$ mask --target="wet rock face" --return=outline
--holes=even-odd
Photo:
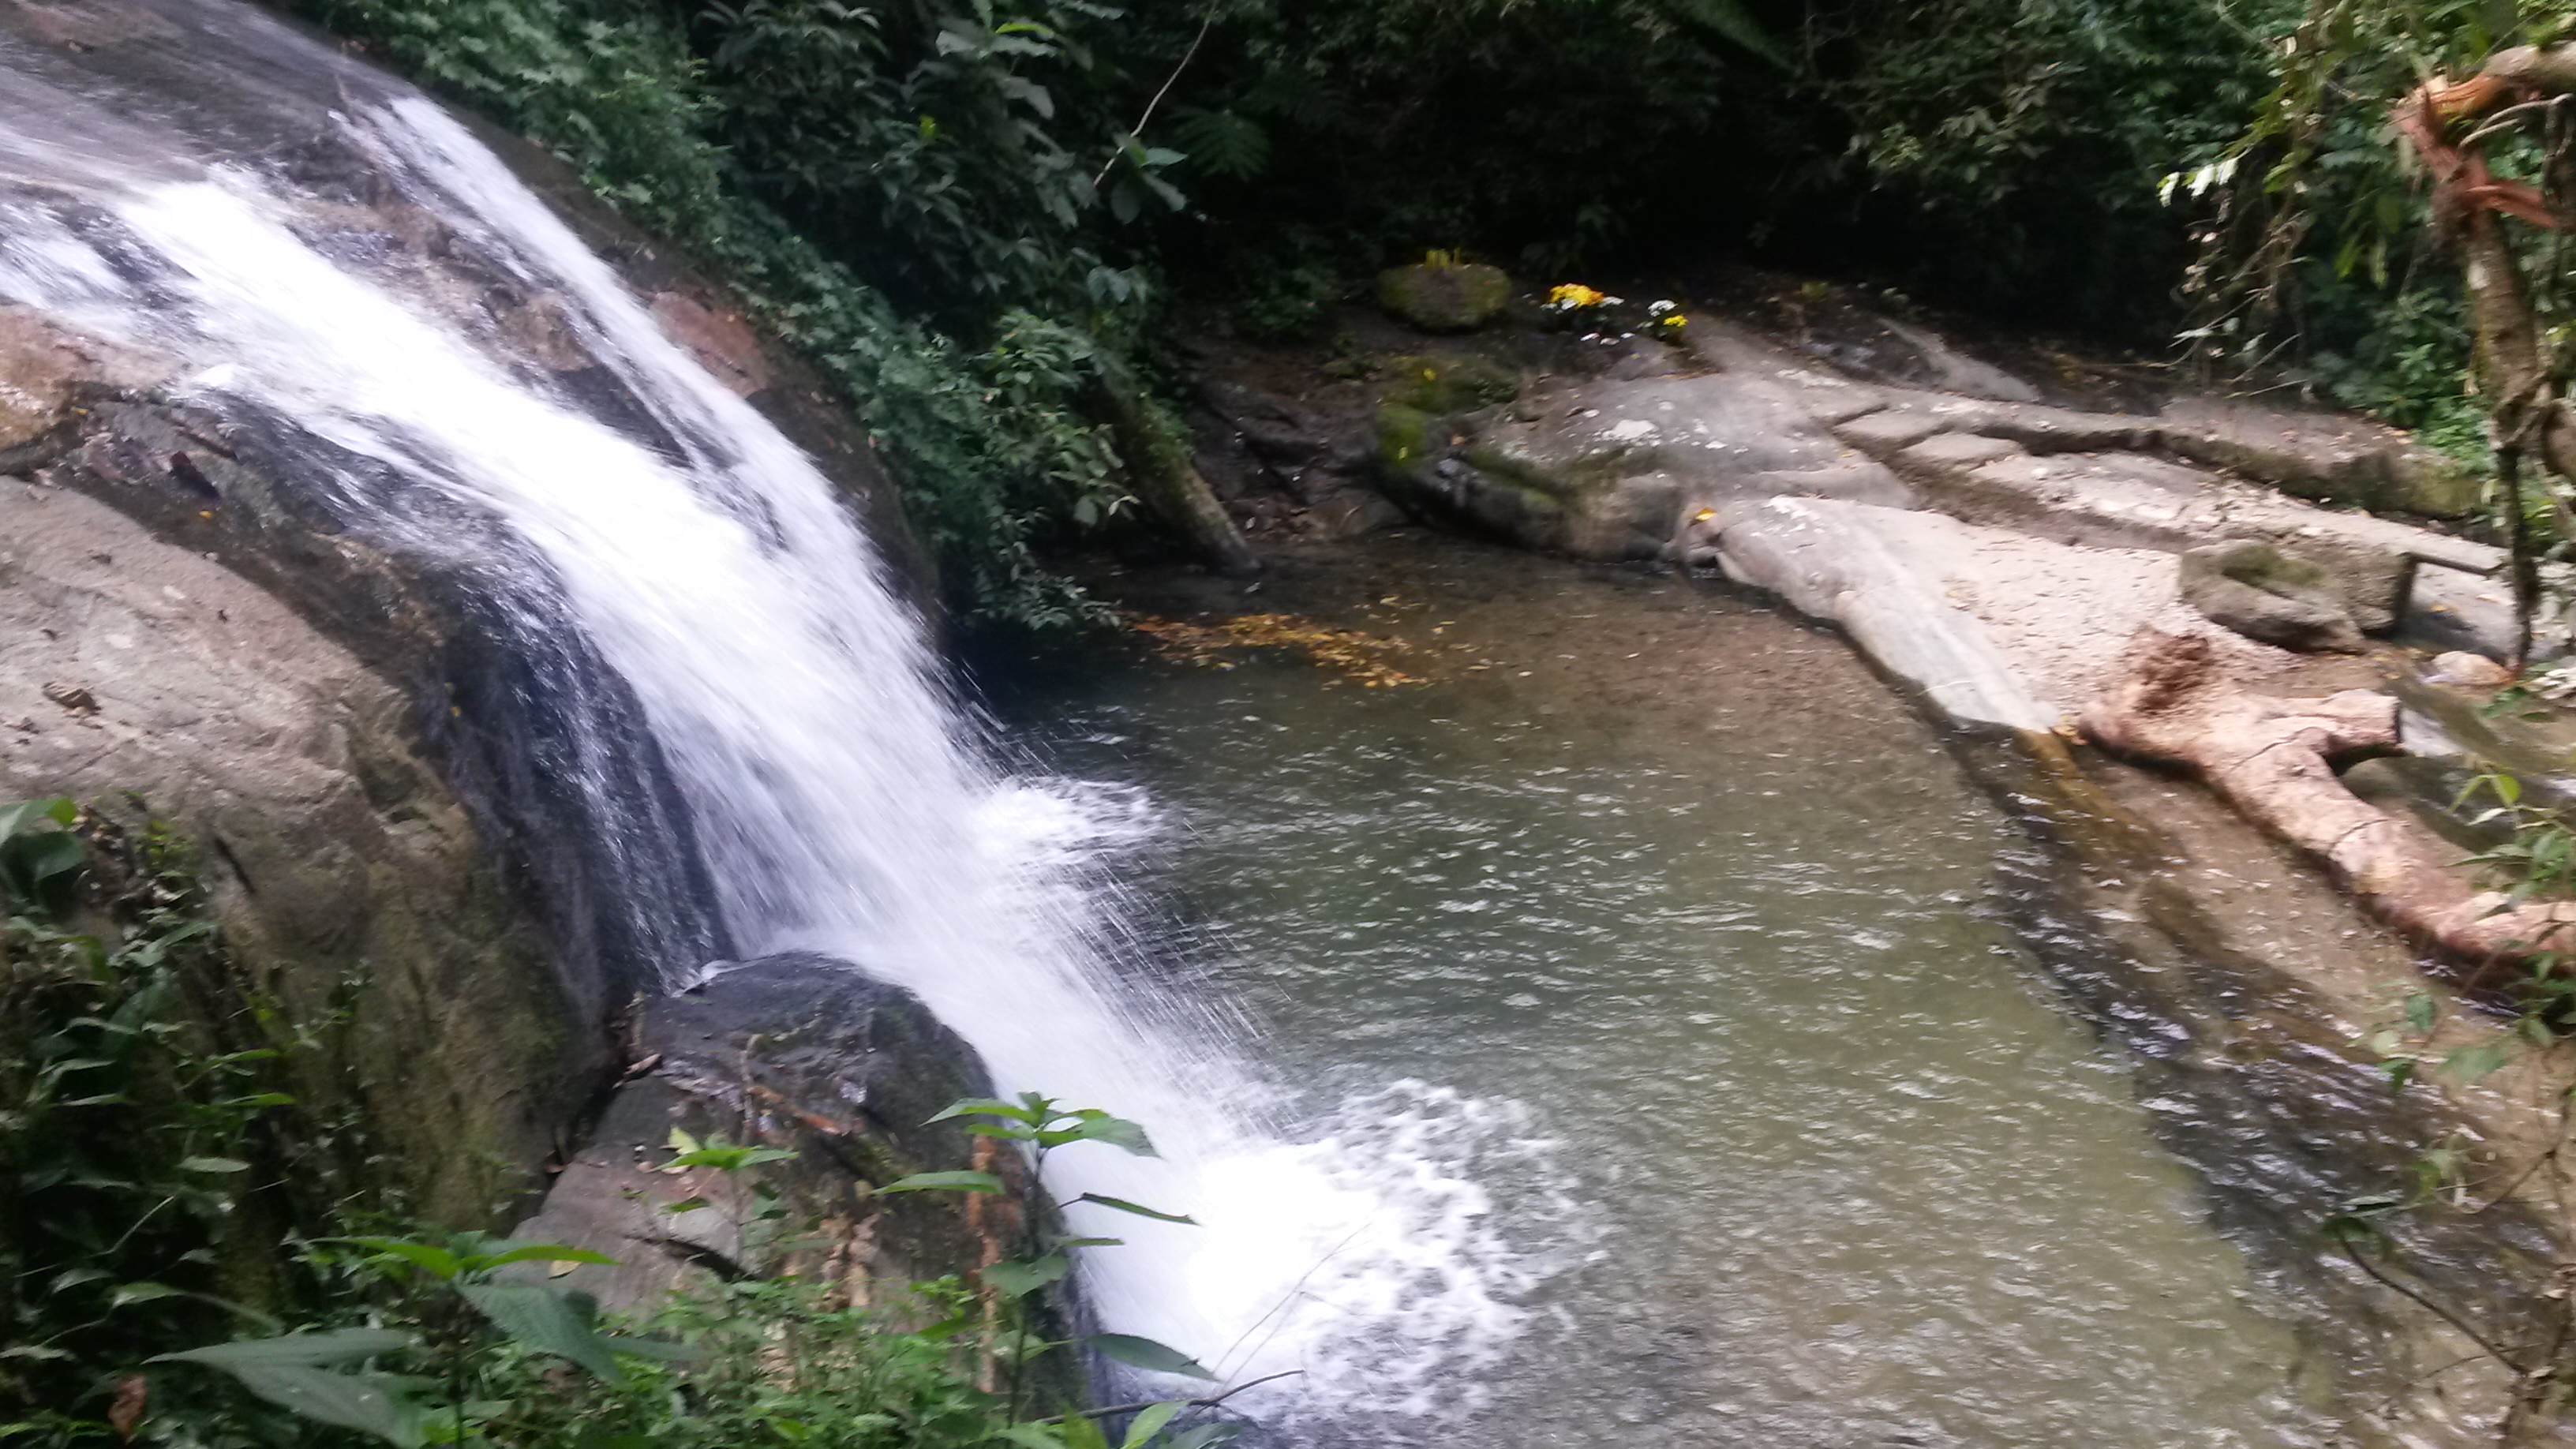
[[[714,1274],[796,1271],[834,1283],[855,1303],[893,1302],[908,1284],[1008,1251],[1017,1222],[1015,1201],[946,1193],[875,1195],[871,1188],[914,1172],[983,1169],[1016,1181],[1017,1159],[954,1122],[924,1124],[960,1097],[988,1095],[991,1087],[977,1055],[909,993],[877,981],[846,961],[811,953],[783,953],[744,963],[714,963],[719,974],[697,988],[645,1004],[636,1030],[637,1076],[619,1088],[592,1140],[560,1173],[539,1214],[519,1229],[519,1236],[587,1246],[619,1259],[619,1267],[581,1267],[569,1281],[614,1307],[641,1307]],[[738,1181],[712,1169],[664,1172],[674,1128],[696,1139],[788,1147],[796,1158],[759,1169],[759,1178],[778,1191],[792,1234],[769,1235]],[[698,1199],[706,1204],[673,1213],[670,1206]]]
[[[2365,644],[2331,573],[2315,562],[2260,542],[2242,540],[2185,550],[2179,558],[2182,597],[2214,622],[2253,639],[2292,650],[2358,652]]]
[[[471,1216],[517,1185],[494,1162],[537,1162],[590,1094],[610,1045],[599,1032],[584,1032],[550,969],[547,936],[499,884],[476,824],[421,749],[413,704],[354,653],[238,574],[78,491],[0,478],[0,798],[73,795],[139,825],[147,809],[190,841],[226,939],[258,985],[298,1012],[318,1012],[345,972],[366,967],[371,986],[358,1000],[355,1049],[370,1117],[400,1160],[412,1165],[425,1209]]]

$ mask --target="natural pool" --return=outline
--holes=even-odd
[[[1150,825],[1117,867],[1163,926],[1142,970],[1242,1028],[1236,1052],[1271,1086],[1285,1135],[1343,1130],[1356,1104],[1429,1117],[1476,1114],[1509,1130],[1456,1135],[1441,1169],[1474,1182],[1487,1210],[1445,1229],[1491,1234],[1511,1249],[1513,1330],[1408,1421],[1318,1431],[1319,1441],[1483,1444],[2144,1446],[2326,1443],[2297,1339],[2208,1220],[2200,1183],[2154,1140],[2126,1058],[2059,1006],[1988,906],[2007,825],[1921,720],[1831,637],[1693,581],[1562,564],[1432,541],[1397,541],[1318,563],[1266,586],[1288,605],[1404,639],[1420,685],[1364,689],[1278,651],[1211,668],[1115,646],[990,660],[988,703],[1049,773],[1134,790]],[[1324,1398],[1367,1403],[1366,1384],[1341,1384]]]

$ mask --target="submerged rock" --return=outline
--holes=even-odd
[[[2318,563],[2258,541],[2240,540],[2186,550],[2180,555],[2180,585],[2183,598],[2211,620],[2248,637],[2289,649],[2359,652],[2365,645],[2332,575]]]

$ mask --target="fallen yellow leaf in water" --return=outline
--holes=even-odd
[[[1258,648],[1289,648],[1301,652],[1312,662],[1372,688],[1419,684],[1427,681],[1394,668],[1386,659],[1409,651],[1402,641],[1327,626],[1298,616],[1272,613],[1235,616],[1207,624],[1142,615],[1131,618],[1130,627],[1156,640],[1157,652],[1167,659],[1230,668],[1233,663],[1221,657],[1225,651]]]

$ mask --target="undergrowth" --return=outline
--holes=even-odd
[[[1070,1354],[1087,1351],[1159,1374],[1212,1382],[1215,1376],[1163,1344],[1110,1332],[1060,1338],[1047,1291],[1070,1271],[1072,1250],[1115,1243],[1057,1233],[1053,1214],[1004,1203],[1019,1226],[1016,1255],[878,1307],[854,1301],[845,1272],[801,1273],[799,1253],[823,1241],[764,1172],[795,1151],[672,1132],[668,1158],[653,1164],[729,1201],[739,1231],[728,1269],[623,1320],[559,1280],[575,1264],[614,1265],[600,1252],[414,1222],[390,1182],[399,1166],[370,1158],[364,1113],[307,1099],[310,1083],[330,1091],[362,977],[353,974],[322,1009],[298,1018],[258,990],[224,944],[179,840],[157,825],[129,831],[66,800],[0,806],[0,1298],[0,1447],[15,1449],[136,1444],[182,1448],[479,1445],[525,1449],[1113,1449],[1213,1449],[1239,1428],[1213,1414],[1226,1395],[1088,1409],[1046,1403],[1083,1379]],[[1032,1097],[959,1102],[940,1116],[974,1118],[969,1131],[1027,1147],[1027,1192],[1043,1194],[1048,1153],[1081,1142],[1152,1154],[1134,1123]],[[927,1172],[876,1187],[876,1192],[1008,1192],[992,1172]],[[1141,1205],[1086,1194],[1082,1200],[1158,1220],[1189,1221]],[[677,1214],[708,1205],[701,1195],[662,1206]]]

